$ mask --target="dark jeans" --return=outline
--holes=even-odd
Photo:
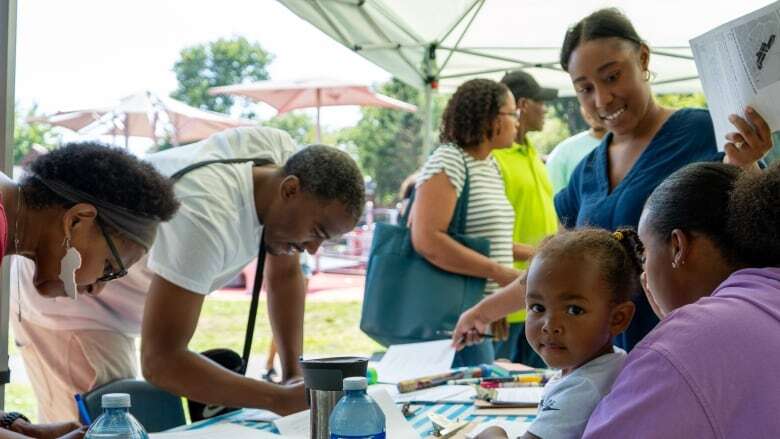
[[[509,331],[509,339],[503,342],[495,342],[496,358],[502,358],[509,359],[515,363],[521,363],[531,367],[540,368],[546,368],[547,366],[542,359],[533,349],[528,342],[525,335],[525,327],[524,323],[510,324]]]

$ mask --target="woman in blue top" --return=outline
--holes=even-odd
[[[645,201],[655,187],[676,170],[692,162],[719,160],[746,168],[757,168],[757,162],[772,146],[771,133],[764,119],[749,107],[746,111],[747,120],[733,114],[729,119],[738,131],[726,135],[725,155],[719,152],[709,111],[693,109],[674,110],[660,106],[654,101],[650,87],[649,47],[638,35],[629,20],[616,9],[601,9],[583,19],[567,31],[561,53],[561,65],[570,74],[578,99],[584,110],[600,118],[609,132],[598,147],[581,161],[574,172],[568,186],[556,195],[555,202],[558,215],[565,227],[594,226],[613,230],[619,227],[636,227]],[[525,289],[521,279],[462,314],[453,339],[457,347],[475,341],[485,324],[525,305],[524,301]],[[639,292],[635,296],[637,311],[629,328],[615,343],[626,349],[633,347],[658,321],[648,304],[644,295]]]

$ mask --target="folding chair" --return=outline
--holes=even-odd
[[[158,388],[143,380],[129,379],[122,379],[105,384],[94,389],[83,396],[88,412],[93,421],[102,413],[101,399],[103,394],[112,393],[126,393],[130,395],[132,404],[130,412],[144,427],[150,433],[158,432],[179,426],[184,425],[186,421],[181,398]]]

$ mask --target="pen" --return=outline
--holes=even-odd
[[[454,335],[453,331],[447,330],[439,330],[435,332],[438,335],[444,335],[450,337]],[[469,331],[471,332],[482,338],[486,338],[491,339],[494,337],[492,334],[489,334],[481,333],[477,331]]]
[[[478,378],[480,377],[461,379],[450,380],[446,382],[449,385],[455,385],[478,384],[484,385],[488,384],[509,383],[541,383],[544,379],[543,375],[533,375],[527,374],[525,375],[517,375],[506,377],[486,377]]]
[[[480,384],[480,387],[487,389],[504,388],[532,387],[540,387],[541,382],[538,383],[530,382],[525,383],[521,382],[503,382],[505,383],[497,382],[484,382]]]
[[[82,423],[86,426],[89,426],[92,422],[82,397],[80,394],[74,394],[74,398],[76,402],[77,408],[81,418]]]

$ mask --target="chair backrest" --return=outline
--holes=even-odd
[[[158,388],[143,380],[129,379],[121,379],[103,385],[94,389],[83,396],[89,414],[93,421],[102,413],[101,399],[103,394],[112,393],[126,393],[130,395],[132,404],[130,412],[144,427],[150,433],[159,432],[185,424],[186,420],[181,398]]]

